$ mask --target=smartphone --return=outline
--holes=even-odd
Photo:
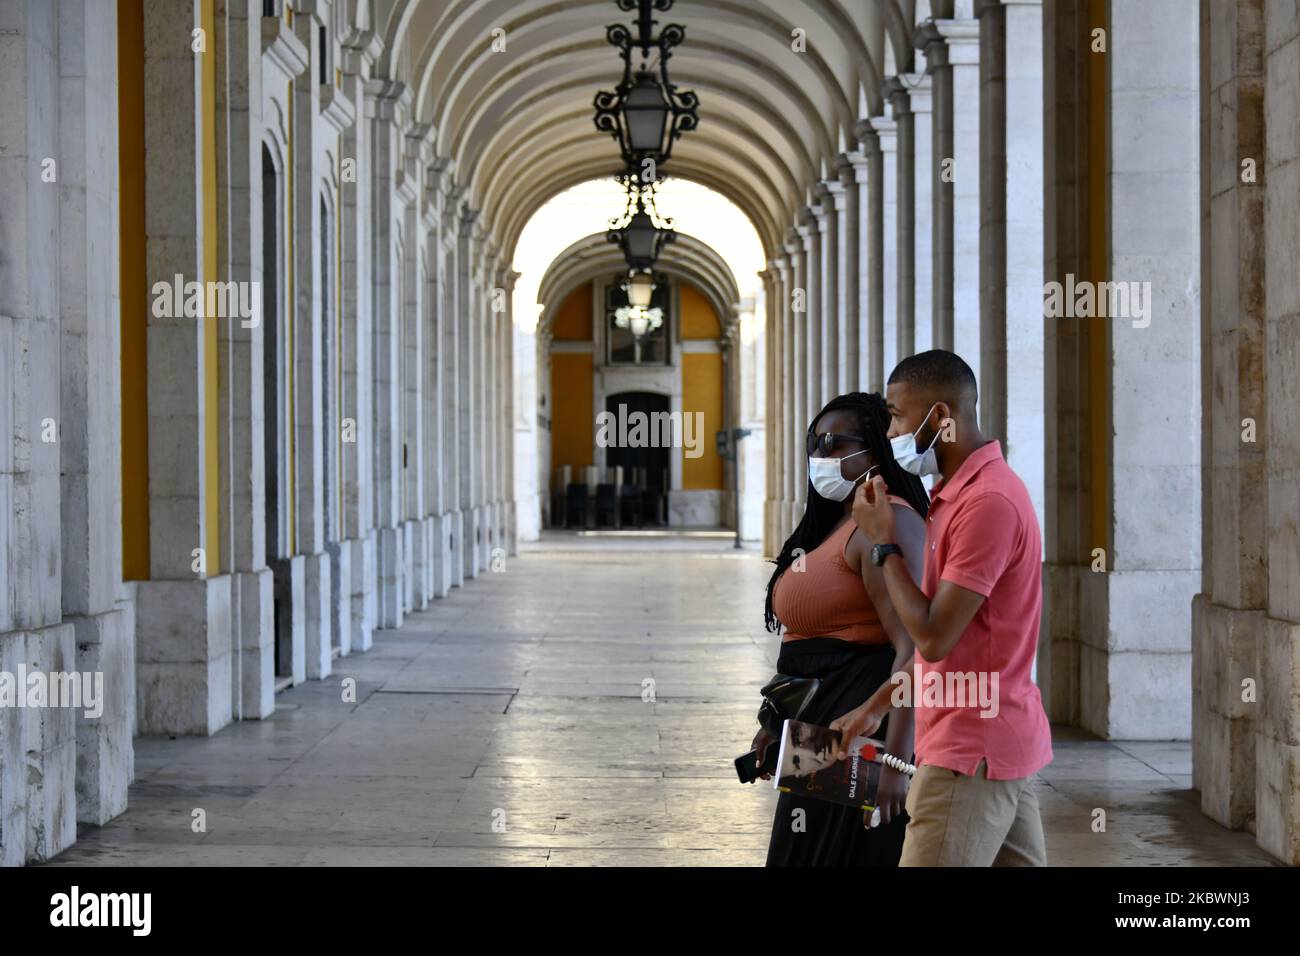
[[[770,773],[776,771],[779,752],[778,742],[773,742],[766,749],[763,765],[760,769],[757,765],[757,751],[753,750],[735,759],[734,763],[741,783],[751,783],[758,779],[762,773]]]

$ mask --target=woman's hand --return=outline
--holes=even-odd
[[[756,752],[756,765],[761,768],[763,764],[766,750],[769,745],[776,743],[776,739],[769,734],[761,726],[754,738],[751,746]],[[769,780],[773,777],[770,772],[766,772],[759,775],[759,779]]]
[[[888,767],[882,767],[877,793],[877,803],[880,813],[880,825],[885,825],[902,813],[905,807],[905,800],[910,780],[906,775]]]
[[[856,737],[867,736],[876,731],[882,720],[882,716],[871,711],[871,701],[867,701],[833,721],[830,725],[831,730],[838,730],[840,734],[840,748],[837,759],[845,759],[848,755],[848,746]]]

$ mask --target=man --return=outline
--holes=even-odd
[[[892,512],[881,478],[856,490],[852,517],[874,547],[871,559],[882,567],[891,602],[912,638],[927,673],[924,681],[944,690],[939,706],[928,705],[922,686],[912,686],[918,768],[907,797],[908,824],[900,866],[1047,865],[1034,779],[1052,757],[1049,725],[1030,671],[1037,647],[1041,602],[1041,545],[1038,524],[1027,489],[1004,460],[999,442],[982,438],[976,414],[977,386],[972,370],[958,355],[933,349],[905,359],[892,371],[885,396],[892,421],[889,434],[899,465],[916,474],[942,476],[934,488],[927,526],[923,583],[918,590],[896,544]],[[890,694],[879,693],[835,723],[847,738],[872,731],[890,704]],[[998,691],[994,706],[954,698],[953,688],[970,688],[979,679]]]

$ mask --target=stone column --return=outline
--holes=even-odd
[[[844,311],[839,294],[841,262],[844,254],[841,225],[845,212],[844,188],[837,179],[818,183],[817,195],[820,200],[821,214],[819,218],[823,237],[821,263],[822,317],[820,375],[822,379],[819,408],[841,393],[839,369],[841,362],[840,342]]]
[[[361,116],[343,131],[341,151],[345,165],[339,189],[343,223],[341,250],[342,292],[340,303],[343,337],[341,354],[343,437],[340,445],[342,461],[341,533],[348,551],[351,621],[350,650],[365,651],[372,646],[377,614],[376,590],[370,585],[377,577],[373,490],[374,449],[372,359],[373,328],[370,190],[366,187],[371,162],[370,123]],[[358,107],[364,106],[371,70],[380,50],[380,38],[368,31],[358,31],[341,39],[342,94]],[[349,160],[355,175],[346,174]]]
[[[325,475],[328,460],[326,424],[322,412],[322,389],[328,387],[327,355],[322,340],[324,274],[320,255],[324,224],[321,217],[320,179],[325,174],[319,153],[317,118],[321,107],[320,87],[315,67],[322,52],[319,47],[319,19],[313,14],[302,12],[294,18],[293,28],[309,55],[310,66],[294,80],[291,112],[294,136],[292,205],[294,298],[289,303],[292,332],[294,451],[292,492],[296,522],[296,553],[303,557],[305,597],[305,675],[295,661],[295,676],[319,679],[331,671],[332,615],[332,568],[326,545],[328,538],[326,526]]]
[[[1264,17],[1255,3],[1201,3],[1202,191],[1201,324],[1202,376],[1202,537],[1204,558],[1200,592],[1192,601],[1192,707],[1193,787],[1199,791],[1202,811],[1226,827],[1237,829],[1256,822],[1256,738],[1260,706],[1243,695],[1243,681],[1258,679],[1269,582],[1267,546],[1270,497],[1258,491],[1270,487],[1266,469],[1268,386],[1262,373],[1267,366],[1265,282],[1265,212],[1266,194],[1265,133]],[[1244,180],[1242,160],[1255,164],[1255,174]]]
[[[860,391],[861,343],[861,318],[866,312],[868,282],[866,270],[863,224],[864,188],[867,181],[867,158],[860,152],[840,153],[837,164],[844,196],[841,237],[840,280],[839,377],[842,392]]]
[[[915,118],[910,109],[908,89],[903,80],[896,76],[885,79],[882,87],[896,130],[895,173],[894,183],[896,212],[893,226],[896,268],[895,273],[896,361],[916,352],[915,287],[915,220],[916,208]]]
[[[773,262],[776,272],[774,282],[774,320],[776,325],[779,348],[776,359],[776,376],[777,410],[774,431],[779,432],[778,442],[774,446],[774,454],[778,453],[775,497],[776,501],[776,516],[775,523],[778,546],[789,537],[794,489],[791,470],[794,439],[797,435],[792,431],[794,398],[793,317],[791,306],[792,266],[787,252],[774,258]]]
[[[446,165],[443,174],[442,226],[443,295],[440,307],[444,310],[442,352],[443,389],[441,397],[443,420],[442,427],[447,439],[444,449],[444,476],[446,515],[446,543],[450,551],[448,570],[448,586],[460,586],[464,581],[463,546],[465,516],[461,509],[462,484],[461,480],[463,435],[460,428],[461,350],[462,331],[460,318],[462,294],[458,258],[460,247],[460,190],[451,179],[452,167],[450,159],[438,160]]]
[[[1042,296],[1037,278],[1043,274],[1043,134],[1042,19],[1041,0],[981,0],[977,11],[980,19],[984,130],[981,134],[981,366],[980,399],[981,429],[985,437],[1001,440],[1008,462],[1026,484],[1041,525],[1044,511],[1043,469],[1044,455]]]
[[[398,155],[398,135],[411,95],[405,85],[375,78],[367,83],[365,111],[370,127],[371,244],[373,323],[374,502],[377,533],[376,560],[377,624],[383,628],[399,628],[403,617],[403,548],[401,526],[401,457],[399,345],[400,341],[400,289],[397,285],[398,265],[394,252],[394,180]]]
[[[232,655],[231,578],[217,573],[223,563],[220,533],[218,394],[218,320],[177,313],[156,297],[180,275],[182,282],[222,280],[217,270],[219,233],[215,203],[205,205],[206,191],[188,187],[178,190],[145,189],[146,277],[151,290],[147,345],[150,578],[137,584],[136,624],[138,733],[147,734],[214,734],[232,718]],[[215,86],[215,62],[190,50],[198,5],[146,0],[144,7],[144,181],[201,183],[205,175],[216,185],[216,143],[208,141],[202,95],[204,85]]]
[[[274,711],[274,614],[273,575],[267,565],[265,477],[263,305],[260,295],[249,293],[255,316],[245,320],[233,307],[219,317],[219,415],[221,526],[223,569],[232,573],[232,617],[237,653],[234,659],[233,712],[237,719],[263,719]],[[250,237],[262,237],[262,156],[258,114],[262,98],[262,36],[260,19],[248,17],[248,4],[217,0],[212,55],[216,57],[215,81],[217,172],[217,202],[221,234],[217,246],[219,272],[252,290],[263,281],[262,243]]]
[[[864,204],[863,242],[865,253],[867,301],[862,318],[865,353],[863,366],[866,391],[883,393],[886,370],[884,366],[884,291],[885,287],[883,159],[878,136],[869,121],[858,122],[855,129],[866,164],[866,200]]]
[[[898,283],[899,270],[898,193],[897,124],[891,117],[877,115],[869,120],[876,134],[880,153],[881,219],[882,249],[881,253],[882,307],[882,344],[881,361],[882,369],[881,390],[883,395],[884,381],[897,363],[899,356]]]
[[[802,212],[799,229],[803,252],[803,272],[802,286],[805,291],[805,298],[804,407],[804,428],[822,406],[822,329],[824,322],[823,296],[822,249],[823,214],[819,206],[806,206]]]
[[[473,285],[474,265],[472,253],[474,225],[479,214],[465,205],[460,214],[457,253],[457,320],[459,327],[459,394],[456,406],[458,419],[456,429],[460,450],[460,506],[463,522],[462,533],[458,541],[461,547],[461,568],[464,578],[474,578],[478,571],[475,548],[477,537],[477,476],[480,460],[473,443],[476,432],[476,405],[480,376],[476,366],[478,347],[474,317],[477,304]]]
[[[802,438],[809,419],[807,376],[808,307],[806,283],[806,256],[801,233],[796,227],[788,234],[785,249],[790,261],[790,306],[791,320],[789,324],[791,339],[790,359],[791,367],[789,378],[793,400],[789,403],[790,410],[787,483],[790,527],[795,527],[801,519],[806,496],[805,453]]]
[[[979,25],[974,19],[965,18],[929,20],[917,30],[917,41],[924,53],[933,89],[933,294],[937,320],[934,346],[955,350],[970,366],[981,384],[978,305],[980,284],[979,230],[980,226],[980,96]]]
[[[907,115],[913,141],[910,155],[913,166],[910,181],[914,197],[909,204],[900,203],[900,216],[911,216],[912,258],[912,277],[910,284],[914,322],[914,339],[911,344],[913,354],[935,347],[937,324],[933,293],[933,214],[934,210],[933,121],[930,78],[919,64],[916,73],[901,74],[898,78],[906,88],[909,113]],[[917,60],[923,59],[918,51]],[[900,271],[900,283],[904,281]]]
[[[1300,668],[1300,571],[1297,515],[1300,511],[1300,447],[1296,398],[1300,393],[1300,279],[1296,266],[1296,251],[1300,244],[1297,204],[1300,193],[1300,13],[1293,4],[1277,2],[1264,4],[1264,180],[1265,316],[1266,321],[1264,370],[1267,387],[1265,462],[1268,494],[1267,539],[1268,584],[1267,615],[1256,645],[1260,705],[1256,731],[1256,832],[1259,845],[1292,866],[1300,863],[1300,809],[1295,796],[1300,790],[1300,713],[1296,693]]]

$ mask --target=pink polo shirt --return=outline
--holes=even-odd
[[[1027,488],[1004,460],[999,441],[991,441],[971,454],[954,475],[934,486],[927,524],[923,592],[932,599],[941,579],[986,596],[975,616],[946,658],[933,663],[914,658],[922,677],[913,685],[917,761],[973,776],[982,757],[987,760],[987,779],[1018,779],[1033,774],[1052,761],[1050,729],[1031,670],[1038,642],[1042,596],[1040,531]],[[954,690],[930,701],[940,706],[926,706],[926,685]],[[950,706],[964,699],[966,706]]]

